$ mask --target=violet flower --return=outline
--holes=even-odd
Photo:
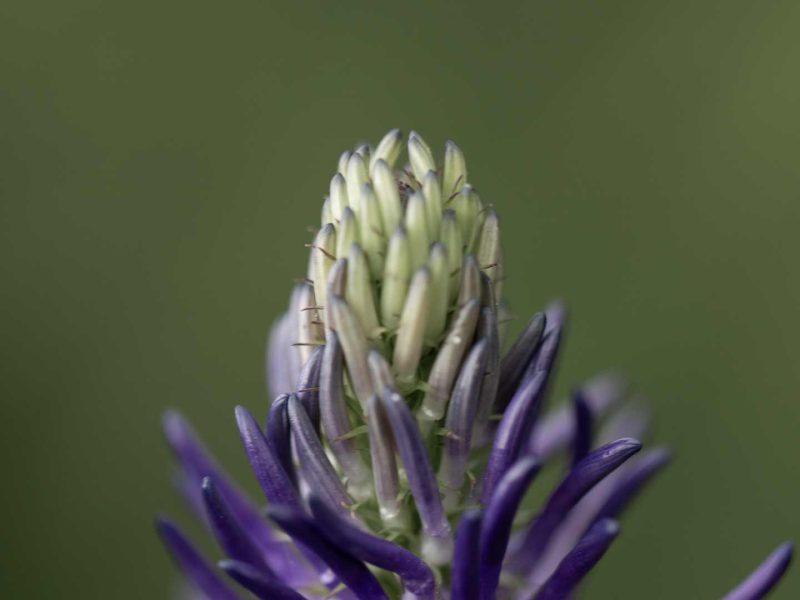
[[[215,600],[329,598],[357,599],[552,600],[569,598],[621,532],[618,520],[628,504],[669,461],[669,449],[658,447],[640,452],[648,422],[641,409],[626,402],[623,386],[612,376],[597,377],[576,388],[571,402],[548,412],[546,406],[565,333],[566,309],[558,303],[535,315],[503,355],[501,347],[507,313],[502,294],[504,271],[498,216],[469,183],[464,156],[455,143],[447,142],[443,163],[438,166],[428,145],[413,131],[407,142],[409,166],[396,168],[402,149],[402,133],[393,129],[374,148],[364,145],[342,154],[322,210],[322,226],[312,242],[307,277],[291,294],[288,311],[274,324],[268,346],[267,371],[272,402],[260,410],[265,426],[240,406],[235,411],[241,440],[265,497],[251,500],[229,479],[179,414],[166,414],[164,431],[179,463],[178,487],[218,545],[217,563],[208,560],[173,522],[160,518],[157,525],[162,540],[198,596]],[[792,545],[782,545],[725,599],[752,600],[763,597],[777,584],[791,560]],[[558,484],[531,497],[527,492],[543,469],[565,469]]]

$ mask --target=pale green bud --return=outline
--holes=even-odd
[[[383,285],[381,293],[380,309],[382,322],[385,328],[391,331],[397,330],[402,309],[404,305],[411,277],[411,265],[409,241],[404,228],[399,226],[390,238],[383,279]]]
[[[347,274],[347,260],[344,258],[340,258],[335,261],[328,274],[326,290],[328,297],[332,295],[343,297],[345,293]]]
[[[372,275],[375,279],[379,278],[383,271],[385,247],[386,242],[383,230],[381,212],[371,184],[365,183],[361,189],[359,207],[357,218],[359,225],[359,234],[361,246],[366,253]]]
[[[447,140],[445,147],[445,154],[443,171],[442,186],[443,195],[446,201],[463,188],[467,181],[467,170],[464,155],[458,146],[453,141]]]
[[[436,345],[445,328],[447,319],[449,286],[448,259],[448,250],[442,243],[438,242],[432,246],[428,262],[431,275],[431,279],[429,295],[429,312],[427,322],[425,338],[427,343],[432,346]]]
[[[337,228],[337,233],[336,256],[341,257],[347,256],[351,246],[359,241],[358,224],[354,212],[350,207],[346,207],[342,213]]]
[[[398,384],[402,388],[407,388],[415,383],[416,372],[422,352],[425,332],[427,324],[429,304],[430,271],[426,266],[415,272],[410,285],[407,298],[401,315],[393,359],[393,364]]]
[[[346,180],[348,197],[352,199],[356,199],[360,196],[362,188],[369,179],[367,168],[363,158],[358,153],[353,153],[348,161],[345,176]]]
[[[477,252],[477,258],[482,271],[487,275],[495,286],[503,267],[500,266],[501,258],[499,223],[498,216],[494,210],[490,210],[486,214],[485,220],[481,229]]]
[[[352,154],[351,150],[346,150],[341,154],[338,162],[337,171],[344,176],[347,169],[347,165]]]
[[[310,278],[313,281],[317,304],[325,308],[327,292],[326,287],[329,272],[336,258],[336,232],[335,227],[331,224],[327,224],[318,232],[311,247],[312,265],[312,271]]]
[[[425,264],[429,253],[430,243],[427,222],[427,213],[424,196],[420,192],[415,192],[408,199],[406,208],[405,223],[405,228],[409,239],[412,270],[415,270]]]
[[[347,189],[344,176],[340,173],[336,173],[331,180],[329,196],[331,220],[323,222],[323,226],[326,224],[340,219],[343,211],[349,204]]]
[[[426,207],[426,214],[429,236],[431,240],[435,240],[439,234],[442,218],[442,202],[441,189],[437,175],[434,171],[430,171],[424,176],[422,191],[425,199]]]
[[[296,315],[298,329],[296,343],[301,364],[305,363],[313,348],[323,342],[323,331],[317,308],[314,290],[310,284],[303,283],[296,286],[293,302],[293,309]]]
[[[436,171],[436,166],[434,158],[430,148],[425,142],[417,133],[412,131],[409,136],[408,147],[409,158],[412,170],[416,179],[421,182],[428,171]]]
[[[370,169],[380,160],[384,161],[389,167],[393,167],[402,150],[402,134],[399,129],[393,129],[384,136],[377,146],[370,159]]]
[[[479,264],[476,258],[472,255],[466,255],[463,260],[463,264],[461,272],[461,278],[459,286],[459,294],[457,304],[460,307],[474,299],[479,300],[481,296],[481,281]]]
[[[472,341],[478,319],[480,307],[479,301],[475,298],[464,304],[458,311],[450,330],[437,355],[428,380],[428,386],[423,403],[418,414],[423,434],[427,434],[435,422],[444,417],[452,386],[466,351]]]
[[[321,226],[334,221],[334,219],[331,207],[331,201],[329,196],[324,199],[321,214]]]
[[[354,312],[342,298],[333,295],[329,300],[329,309],[332,320],[331,327],[337,335],[342,346],[347,368],[356,396],[364,409],[369,398],[374,392],[368,366],[367,359],[369,348],[367,340],[359,321]]]
[[[371,283],[371,279],[368,262],[362,248],[357,244],[352,244],[348,256],[348,275],[346,285],[346,300],[358,318],[363,330],[368,338],[376,339],[380,336],[381,330],[375,306],[374,292]]]
[[[443,213],[439,238],[448,250],[449,292],[449,300],[454,299],[458,293],[461,274],[461,263],[463,259],[463,240],[455,211],[450,208]]]
[[[461,234],[465,244],[471,241],[475,224],[481,209],[480,200],[471,185],[466,185],[447,205],[455,211]]]
[[[403,210],[399,193],[397,181],[390,167],[384,160],[381,159],[374,163],[371,172],[373,182],[374,190],[379,202],[381,211],[384,232],[393,232],[403,219]]]
[[[370,157],[372,150],[370,144],[363,144],[356,148],[355,153],[359,155],[362,159],[365,165],[370,165]]]

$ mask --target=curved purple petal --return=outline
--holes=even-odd
[[[520,384],[526,369],[540,345],[546,324],[546,317],[544,313],[536,313],[502,359],[500,366],[500,376],[495,403],[495,410],[503,411],[513,397]]]
[[[603,519],[596,523],[579,542],[576,546],[563,560],[535,597],[535,600],[565,600],[591,569],[602,557],[618,534],[620,529],[618,524],[610,519]]]
[[[308,359],[301,370],[298,380],[296,394],[302,404],[318,435],[320,431],[320,411],[319,396],[320,376],[324,347],[318,346],[312,350]]]
[[[568,405],[562,405],[547,415],[538,422],[532,433],[528,447],[528,451],[545,461],[566,446],[574,437],[575,422],[573,416],[572,411]],[[581,386],[581,390],[585,399],[595,418],[600,418],[623,397],[624,383],[620,377],[604,373],[588,381]],[[625,435],[637,436],[629,433]]]
[[[250,412],[242,406],[236,406],[235,413],[240,433],[249,461],[265,495],[272,504],[283,505],[300,506],[300,500],[289,477],[267,442],[261,430]]]
[[[348,508],[354,502],[347,492],[327,456],[320,440],[302,404],[296,395],[291,395],[288,400],[288,412],[292,435],[295,445],[303,478],[314,489],[334,508],[341,513],[348,515]]]
[[[530,456],[522,458],[513,465],[499,482],[485,510],[481,535],[481,549],[479,566],[480,574],[480,600],[492,600],[495,596],[516,512],[528,488],[540,469],[540,464],[536,458]]]
[[[569,511],[591,488],[641,449],[641,443],[631,438],[623,438],[602,447],[592,452],[577,465],[572,470],[551,495],[541,513],[523,535],[513,557],[513,568],[519,572],[529,572],[531,567],[544,552],[553,534]]]
[[[342,469],[355,488],[354,492],[364,488],[369,484],[369,471],[361,455],[354,439],[346,437],[353,429],[344,397],[343,380],[343,353],[337,335],[331,330],[328,334],[322,361],[320,379],[320,404],[322,425],[329,445]]]
[[[599,482],[570,510],[556,530],[545,552],[537,560],[528,576],[528,580],[543,581],[550,576],[561,561],[595,522],[601,518],[615,518],[657,472],[666,465],[670,457],[669,451],[664,448],[654,448],[629,461]]]
[[[310,508],[319,526],[319,530],[329,543],[345,550],[358,559],[395,573],[400,577],[407,591],[420,600],[433,600],[436,595],[436,582],[430,567],[413,553],[387,540],[375,536],[353,525],[352,521],[343,519],[324,502],[312,495],[309,499]]]
[[[723,600],[759,600],[767,595],[779,582],[787,570],[793,555],[793,543],[786,542],[779,547],[744,581],[736,588],[724,597]]]
[[[267,421],[267,441],[275,456],[297,489],[297,477],[293,462],[291,442],[291,435],[288,412],[288,394],[282,394],[274,400],[270,409]]]
[[[439,478],[444,488],[445,498],[450,500],[453,505],[457,504],[464,481],[467,464],[472,444],[472,433],[486,367],[488,340],[482,339],[473,346],[466,358],[454,386],[447,412],[445,425],[448,435],[445,439],[439,470]]]
[[[573,437],[573,450],[572,465],[573,467],[583,459],[587,455],[591,448],[592,442],[592,434],[593,416],[589,405],[582,392],[579,390],[574,393],[572,400],[575,424],[575,433]]]
[[[270,566],[276,571],[291,576],[287,581],[299,584],[306,583],[316,577],[290,544],[279,538],[268,522],[264,520],[259,510],[239,488],[233,484],[204,447],[192,429],[179,413],[170,410],[164,416],[163,423],[166,439],[184,470],[180,483],[195,508],[201,508],[198,514],[205,516],[200,490],[202,479],[207,476],[212,477],[217,488],[242,526],[249,531],[257,542]]]
[[[326,540],[321,529],[314,520],[298,510],[287,506],[274,506],[267,509],[268,516],[280,526],[290,536],[298,543],[308,548],[323,560],[341,580],[360,600],[389,600],[378,581],[362,561],[357,559],[350,554],[331,544]]]
[[[259,549],[251,537],[251,533],[244,529],[226,502],[217,489],[210,477],[205,477],[202,484],[202,491],[209,523],[210,523],[215,536],[226,555],[233,559],[247,563],[258,569],[268,578],[276,579],[275,574],[265,561]]]
[[[541,401],[545,388],[547,376],[545,372],[541,371],[533,376],[524,380],[505,412],[498,428],[484,477],[481,499],[484,505],[489,501],[499,480],[516,460],[520,454],[523,445],[529,434],[537,406]]]
[[[451,587],[451,600],[478,600],[479,596],[481,571],[477,567],[480,560],[480,540],[481,534],[482,512],[476,509],[472,509],[463,513],[457,529],[454,552]]]
[[[166,518],[159,518],[156,522],[156,528],[163,543],[181,570],[197,590],[211,600],[238,600],[238,596],[234,593],[205,560],[179,528]]]
[[[304,596],[290,588],[270,578],[266,577],[260,572],[249,564],[234,560],[222,560],[217,565],[233,579],[261,600],[306,600]]]
[[[664,468],[670,462],[672,454],[668,448],[655,448],[645,453],[628,467],[621,480],[617,484],[606,502],[597,514],[597,518],[616,518],[624,509],[642,490],[649,480]]]
[[[485,371],[485,375],[483,379],[474,428],[475,445],[482,445],[488,442],[486,434],[488,422],[496,399],[501,378],[500,365],[500,339],[497,320],[497,314],[494,307],[484,306],[481,310],[478,326],[478,334],[487,340],[488,344]]]
[[[440,555],[435,560],[446,562],[448,558],[451,536],[450,526],[445,514],[440,496],[437,482],[431,465],[429,456],[416,423],[403,397],[389,389],[381,398],[381,402],[390,425],[398,451],[407,474],[409,486],[417,508],[423,528],[429,539],[432,553]]]

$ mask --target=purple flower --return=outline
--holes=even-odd
[[[291,294],[288,311],[274,324],[268,345],[267,370],[272,401],[259,412],[267,418],[264,427],[246,408],[236,407],[235,416],[244,448],[264,497],[248,498],[212,458],[180,414],[165,415],[164,431],[179,464],[178,487],[217,545],[217,564],[210,562],[174,523],[161,517],[156,526],[167,549],[198,595],[214,600],[314,598],[436,600],[553,600],[569,598],[618,537],[623,510],[671,459],[664,446],[641,451],[648,420],[642,409],[626,401],[624,386],[613,376],[600,376],[576,387],[570,403],[546,410],[566,329],[566,310],[559,302],[534,316],[505,354],[501,350],[507,311],[502,296],[504,269],[498,213],[483,204],[468,179],[464,155],[451,141],[440,166],[422,137],[412,132],[407,143],[409,165],[395,169],[402,148],[400,131],[390,131],[374,149],[365,145],[342,154],[322,211],[322,227],[312,240],[307,278]],[[725,599],[750,600],[764,597],[779,581],[791,560],[792,546],[786,542]],[[526,495],[542,470],[563,471],[550,491],[538,489],[536,503]]]

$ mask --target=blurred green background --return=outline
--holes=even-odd
[[[715,598],[725,592],[783,539],[800,537],[798,457],[800,298],[800,207],[800,4],[794,1],[662,1],[404,3],[143,2],[8,0],[0,4],[0,133],[2,358],[2,554],[0,593],[4,598],[168,598],[175,574],[151,530],[152,516],[162,508],[183,517],[170,486],[170,462],[160,435],[159,416],[166,405],[182,408],[230,468],[252,486],[231,414],[234,403],[264,409],[262,354],[266,329],[285,303],[292,280],[305,272],[307,225],[314,224],[339,152],[358,141],[375,140],[391,127],[419,130],[433,146],[452,136],[466,152],[473,183],[502,213],[509,278],[507,292],[517,313],[526,315],[557,295],[568,299],[574,316],[561,377],[561,389],[608,366],[622,368],[651,402],[658,417],[658,439],[673,444],[679,458],[626,518],[622,536],[592,578],[590,598]],[[795,566],[775,598],[800,598],[800,577]]]

